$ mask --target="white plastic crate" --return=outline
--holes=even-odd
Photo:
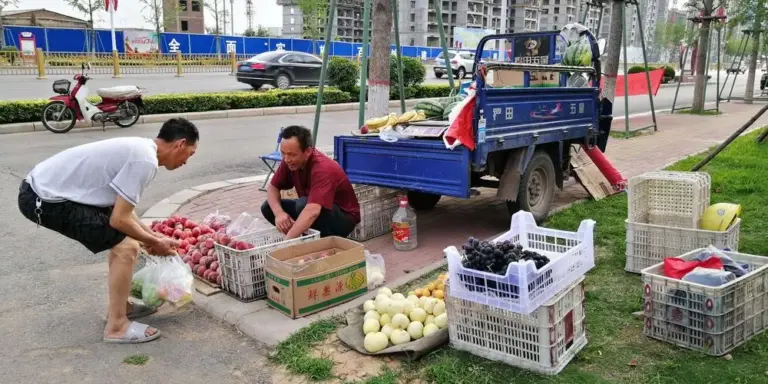
[[[246,302],[255,300],[266,296],[265,270],[265,261],[269,253],[277,249],[296,244],[315,240],[320,238],[320,232],[311,228],[304,234],[296,239],[284,240],[284,235],[276,228],[270,228],[235,237],[234,239],[247,242],[255,246],[247,250],[238,250],[216,243],[215,250],[218,255],[222,278],[222,290],[240,300]]]
[[[700,172],[685,172],[653,171],[630,178],[628,192],[628,221],[635,223],[641,223],[693,229],[698,228],[698,222],[701,215],[710,203],[710,195],[711,179],[708,173]]]
[[[355,190],[360,206],[360,212],[361,220],[350,235],[348,237],[353,240],[358,241],[364,241],[391,232],[392,217],[399,206],[398,191],[391,189],[362,185],[355,185]]]
[[[496,242],[509,241],[514,244],[521,244],[524,250],[531,250],[549,258],[550,262],[538,271],[533,261],[511,263],[507,268],[506,274],[502,275],[465,268],[462,264],[462,256],[454,246],[445,249],[449,270],[449,275],[452,282],[450,294],[455,297],[522,314],[530,314],[553,297],[561,290],[578,280],[595,265],[593,238],[595,220],[583,220],[577,232],[571,232],[538,227],[531,212],[519,211],[513,215],[511,222],[511,230],[491,241]]]
[[[639,273],[644,269],[663,261],[664,258],[677,256],[699,248],[704,248],[712,245],[719,249],[728,249],[737,253],[739,241],[741,219],[737,219],[727,231],[712,231],[637,223],[626,220],[626,261],[625,270],[634,273]]]
[[[644,334],[649,337],[714,356],[724,355],[768,328],[768,296],[765,291],[768,286],[768,258],[764,257],[732,252],[723,252],[738,263],[747,265],[749,273],[722,286],[714,287],[684,281],[664,276],[663,262],[642,270],[645,320]],[[698,253],[707,249],[697,249],[678,257],[687,260],[693,260]]]
[[[545,304],[529,315],[522,315],[459,298],[450,295],[446,297],[446,312],[448,317],[450,346],[455,349],[465,351],[474,355],[547,375],[557,375],[587,343],[585,326],[584,290],[582,277],[562,291]],[[448,288],[455,283],[449,280]]]

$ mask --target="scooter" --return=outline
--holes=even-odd
[[[49,98],[50,102],[45,106],[42,115],[42,124],[50,131],[54,133],[66,133],[74,127],[77,121],[100,122],[104,131],[106,122],[111,122],[119,127],[126,128],[135,124],[139,119],[143,106],[142,95],[148,90],[135,86],[120,86],[98,89],[97,93],[102,99],[98,104],[92,104],[87,100],[88,88],[84,85],[92,78],[87,76],[86,69],[91,70],[90,64],[81,64],[81,73],[74,75],[75,85],[71,90],[71,82],[65,79],[57,80],[53,82],[53,91],[59,95]]]

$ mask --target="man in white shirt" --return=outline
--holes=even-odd
[[[164,123],[155,139],[135,137],[115,138],[82,145],[65,150],[36,165],[21,184],[18,202],[20,211],[28,219],[39,225],[78,241],[94,254],[109,250],[108,259],[109,307],[103,342],[112,343],[136,343],[154,340],[160,336],[159,330],[130,320],[156,312],[156,308],[128,302],[134,265],[142,244],[152,255],[165,256],[175,254],[176,241],[154,232],[141,222],[134,211],[146,186],[155,176],[159,165],[171,170],[179,168],[195,153],[200,135],[194,124],[182,118],[173,118]]]

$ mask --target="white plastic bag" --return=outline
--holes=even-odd
[[[166,257],[146,256],[146,266],[135,273],[132,280],[132,295],[137,297],[140,290],[140,299],[148,306],[156,307],[168,302],[178,307],[188,304],[192,300],[193,290],[193,276],[190,269],[179,256]]]
[[[381,254],[372,254],[366,250],[365,253],[368,285],[369,291],[384,284],[386,271],[384,259]]]
[[[252,216],[246,212],[244,212],[228,226],[226,228],[225,233],[232,237],[243,235],[254,231],[258,229],[258,219]]]
[[[217,211],[206,216],[201,224],[207,225],[216,232],[221,230],[225,230],[230,224],[232,220],[230,216],[221,214],[220,215],[218,209]]]

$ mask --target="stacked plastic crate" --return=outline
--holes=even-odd
[[[711,178],[708,173],[696,172],[653,171],[630,179],[628,191],[628,217],[626,221],[626,271],[636,273],[662,261],[667,257],[679,256],[692,250],[712,245],[720,249],[738,250],[738,245],[741,220],[737,219],[726,231],[710,231],[698,229],[700,217],[710,203]]]
[[[365,241],[391,232],[392,217],[399,206],[399,202],[398,198],[399,194],[397,190],[366,185],[353,185],[360,207],[360,211],[361,221],[348,237],[353,240],[358,241]]]
[[[449,282],[447,286],[446,309],[449,320],[450,347],[479,356],[543,374],[558,374],[586,344],[583,276],[594,266],[593,236],[595,221],[584,220],[576,233],[538,227],[529,212],[518,212],[513,217],[510,231],[491,241],[496,242],[508,241],[547,257],[551,262],[537,269],[532,260],[510,263],[504,276],[463,267],[463,256],[455,246],[445,250],[449,268]]]

